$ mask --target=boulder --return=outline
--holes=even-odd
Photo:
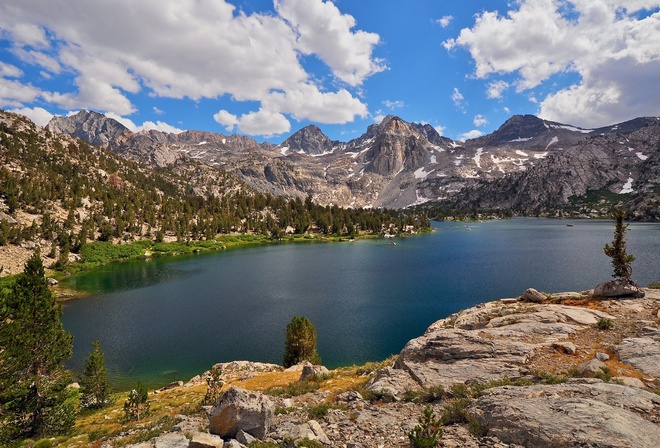
[[[603,369],[607,367],[605,363],[595,358],[591,360],[581,364],[577,368],[577,372],[580,376],[585,377],[594,377],[596,374],[603,373]]]
[[[224,448],[224,441],[218,436],[207,433],[199,432],[193,434],[190,442],[188,448]]]
[[[595,356],[599,361],[604,362],[610,359],[610,357],[608,354],[600,352],[597,352]]]
[[[247,446],[248,445],[253,442],[257,440],[257,439],[248,433],[242,430],[241,430],[237,432],[236,436],[236,440],[240,443]]]
[[[306,363],[303,367],[301,375],[299,381],[305,381],[313,377],[320,377],[330,375],[330,371],[324,366],[318,365],[314,365],[310,363]]]
[[[613,298],[621,297],[642,298],[646,295],[633,280],[618,278],[613,280],[600,283],[594,289],[593,296]]]
[[[296,441],[306,439],[319,442],[327,445],[331,445],[331,442],[323,430],[318,422],[314,420],[310,420],[309,422],[299,424],[295,424],[291,422],[285,422],[277,428],[276,432],[272,436],[273,438],[281,440],[292,440]]]
[[[403,370],[394,368],[387,368],[378,370],[374,379],[367,385],[367,389],[382,395],[384,397],[394,401],[398,401],[402,399],[407,391],[420,389],[420,385],[411,377],[409,373]]]
[[[178,433],[168,433],[159,437],[154,440],[154,448],[189,448],[189,442],[185,435]]]
[[[522,295],[522,299],[532,302],[539,303],[543,302],[546,298],[547,297],[535,289],[533,288],[528,288]]]
[[[618,345],[614,347],[616,354],[620,360],[640,370],[646,374],[660,379],[660,341],[654,338],[646,337],[630,338],[625,339]]]
[[[660,396],[639,389],[592,380],[573,380],[561,385],[538,385],[526,387],[505,386],[488,390],[471,405],[470,412],[480,423],[489,429],[489,434],[497,437],[505,443],[538,448],[571,447],[617,447],[656,448],[660,439],[660,427],[642,416],[652,417],[660,411]]]
[[[561,352],[572,355],[576,353],[577,349],[575,344],[571,342],[567,341],[560,341],[562,342],[557,342],[552,344],[552,347]]]
[[[224,392],[218,401],[208,412],[210,433],[226,438],[235,438],[237,433],[241,430],[259,439],[263,439],[270,429],[275,407],[272,401],[261,393],[250,391],[235,387],[231,388]]]

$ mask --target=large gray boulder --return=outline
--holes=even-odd
[[[224,448],[224,441],[218,436],[207,433],[197,432],[192,435],[192,439],[190,440],[188,448]]]
[[[660,440],[660,427],[649,420],[660,411],[660,396],[635,388],[601,382],[597,380],[577,380],[558,385],[541,385],[525,387],[499,387],[486,391],[484,395],[474,402],[470,410],[475,418],[489,429],[489,433],[506,443],[538,448],[570,447],[628,448],[657,448]]]
[[[312,378],[319,378],[328,375],[330,375],[330,371],[324,366],[320,365],[314,365],[310,363],[305,363],[303,366],[301,376],[299,381],[304,381],[308,380]]]
[[[610,298],[624,297],[639,298],[643,298],[645,294],[633,280],[619,278],[601,283],[594,288],[594,296]]]
[[[275,406],[269,398],[262,394],[235,387],[231,387],[223,394],[215,405],[208,411],[209,423],[209,432],[224,438],[235,438],[237,434],[241,430],[259,439],[263,439],[270,429],[274,413]]]
[[[660,338],[642,337],[637,338],[628,338],[623,340],[619,345],[615,346],[615,350],[620,360],[640,370],[646,374],[660,379]]]

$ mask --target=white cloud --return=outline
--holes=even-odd
[[[152,109],[154,113],[158,115],[162,115],[166,113],[165,112],[157,107],[155,105]]]
[[[484,78],[513,73],[518,75],[515,85],[518,92],[531,89],[559,74],[572,71],[580,77],[575,85],[554,87],[554,91],[540,101],[540,114],[545,118],[590,127],[608,124],[643,115],[657,115],[659,111],[657,93],[657,65],[660,60],[660,12],[656,11],[660,4],[659,0],[564,0],[520,0],[504,15],[489,11],[479,14],[473,27],[463,29],[457,38],[447,40],[443,44],[449,51],[461,46],[469,51],[475,63],[475,77]],[[486,92],[494,98],[503,91],[490,88],[497,85],[492,82]],[[632,14],[645,9],[649,14]],[[651,92],[647,95],[640,95],[639,91]]]
[[[387,69],[383,62],[372,57],[373,47],[378,44],[380,39],[378,34],[352,30],[356,25],[355,19],[347,14],[342,14],[332,2],[320,0],[275,0],[274,4],[277,11],[296,31],[298,48],[305,54],[315,54],[331,68],[335,76],[350,85],[355,86],[360,85],[367,77]]]
[[[481,136],[485,134],[479,130],[475,129],[463,134],[459,137],[459,141],[463,141],[480,137]]]
[[[25,116],[38,125],[44,128],[52,118],[53,114],[40,107],[30,108],[25,107],[11,110],[8,111],[10,112],[18,114]]]
[[[388,100],[386,100],[381,103],[385,106],[385,107],[391,110],[404,107],[405,103],[403,101],[399,100],[392,101]]]
[[[377,124],[381,123],[386,116],[386,115],[379,113],[377,115],[373,116],[373,122]],[[379,110],[378,112],[380,112]]]
[[[0,77],[20,78],[23,74],[22,70],[17,67],[13,65],[4,63],[0,61]]]
[[[221,110],[213,115],[213,119],[220,124],[225,127],[227,131],[232,132],[239,121],[237,116],[225,110]]]
[[[154,121],[147,121],[140,125],[136,125],[131,119],[120,116],[112,112],[106,112],[105,115],[109,118],[116,120],[127,128],[132,132],[136,133],[142,131],[156,130],[162,132],[178,134],[185,131],[161,121],[152,122]],[[69,116],[78,112],[70,112],[68,115]]]
[[[442,28],[446,28],[451,22],[454,18],[453,16],[449,15],[448,16],[444,16],[436,21]]]
[[[366,105],[346,89],[336,87],[332,82],[338,80],[352,87],[358,87],[370,76],[386,69],[384,63],[373,56],[373,49],[381,41],[377,34],[358,30],[353,16],[342,14],[332,2],[320,0],[276,0],[276,13],[243,13],[225,0],[197,0],[193,2],[174,0],[116,0],[112,2],[95,0],[73,3],[67,0],[21,0],[20,2],[0,3],[0,33],[12,39],[13,51],[23,62],[40,67],[44,73],[73,76],[75,87],[45,94],[45,100],[65,109],[84,108],[111,111],[122,117],[137,111],[128,95],[145,92],[155,96],[174,98],[213,99],[228,96],[234,100],[256,102],[260,110],[246,115],[244,128],[261,134],[255,124],[265,123],[264,133],[284,128],[285,113],[297,119],[319,117],[326,122],[344,123],[366,114]],[[325,63],[333,75],[323,86],[312,85],[316,75],[306,72],[300,60],[307,55],[315,56]],[[300,96],[311,95],[306,101]],[[14,103],[22,102],[10,96]]]
[[[451,98],[454,103],[455,106],[462,110],[464,110],[465,102],[464,97],[460,92],[458,88],[454,88],[452,92]]]
[[[443,136],[446,128],[445,126],[437,125],[433,127],[438,133],[441,136]]]
[[[283,114],[261,109],[258,111],[242,115],[237,125],[239,130],[247,134],[258,135],[269,137],[287,132],[291,129],[290,123]]]
[[[24,103],[30,103],[42,95],[41,90],[29,84],[22,84],[21,82],[0,77],[0,107],[22,107]]]
[[[473,124],[478,127],[481,127],[489,123],[485,116],[479,114],[475,116],[473,120]]]
[[[492,82],[487,85],[487,98],[494,99],[501,98],[504,91],[509,88],[509,84],[507,82],[500,80]]]
[[[163,132],[177,134],[185,131],[167,123],[157,120],[155,123],[151,121],[147,121],[142,124],[142,126],[138,127],[139,131],[145,130],[147,131],[151,130],[155,130]]]

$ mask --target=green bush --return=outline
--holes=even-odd
[[[595,324],[597,329],[602,330],[608,330],[613,328],[613,323],[611,319],[603,318],[599,318],[596,324]]]
[[[441,428],[442,424],[441,420],[437,419],[433,411],[430,407],[426,407],[423,412],[423,413],[418,419],[418,424],[408,433],[408,437],[413,448],[434,448],[438,446],[442,437],[443,433]]]
[[[38,441],[33,445],[33,448],[50,448],[53,446],[53,442],[49,439],[42,439]]]
[[[468,423],[471,419],[467,409],[470,402],[467,398],[454,399],[444,407],[441,416],[441,420],[443,425],[458,423]]]

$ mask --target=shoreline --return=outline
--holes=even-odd
[[[62,283],[72,276],[113,264],[155,258],[163,258],[187,255],[207,254],[224,251],[242,249],[242,248],[280,244],[319,243],[342,243],[362,240],[379,239],[388,240],[420,235],[433,232],[433,229],[424,230],[415,233],[386,238],[381,235],[357,235],[353,237],[309,234],[301,235],[287,235],[277,240],[271,238],[264,235],[223,235],[211,241],[201,241],[179,242],[174,241],[158,243],[150,240],[140,240],[126,244],[110,243],[115,249],[128,246],[137,247],[150,245],[144,251],[134,256],[124,257],[112,257],[100,262],[84,263],[75,262],[70,265],[73,269],[69,272],[46,269],[46,277],[54,279],[58,283],[51,286],[51,290],[57,294],[57,302],[64,302],[84,298],[93,294]]]

